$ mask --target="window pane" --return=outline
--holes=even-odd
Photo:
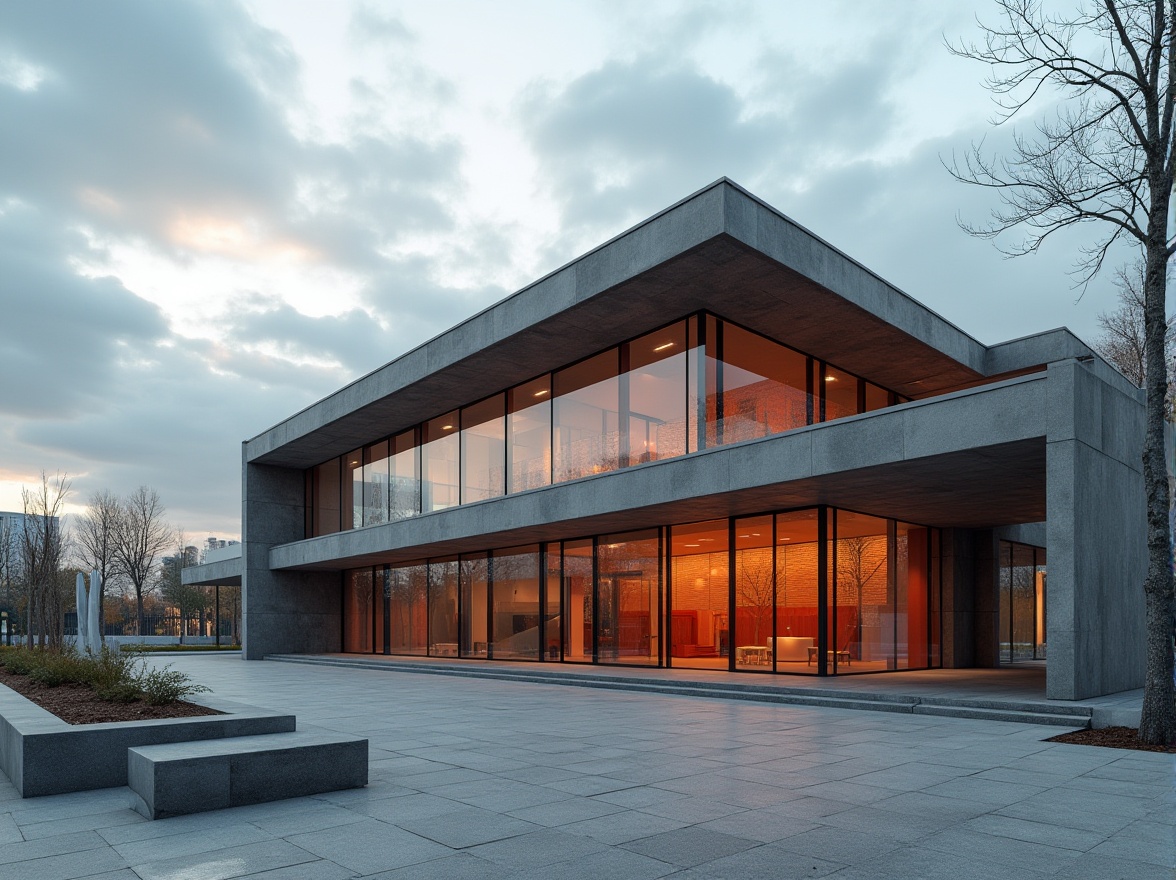
[[[383,441],[370,445],[364,451],[363,482],[363,526],[387,522],[388,516],[389,463],[388,458],[388,441]]]
[[[728,322],[722,322],[722,370],[719,378],[721,417],[715,431],[717,443],[732,443],[790,430],[808,424],[807,356]]]
[[[363,526],[363,479],[362,456],[362,448],[352,451],[343,457],[344,471],[342,486],[341,514],[342,518],[341,526],[343,531]]]
[[[539,590],[540,586],[538,545],[494,551],[491,560],[493,613],[493,634],[490,657],[502,659],[538,659],[540,626]]]
[[[422,564],[390,568],[385,574],[385,592],[388,599],[389,627],[389,652],[395,654],[410,654],[423,655],[427,653],[427,566]]]
[[[550,661],[560,660],[561,627],[561,552],[559,543],[546,544],[546,610],[544,644],[546,653],[544,658]]]
[[[772,664],[773,640],[773,617],[775,608],[772,528],[772,516],[762,516],[735,520],[735,589],[736,611],[735,646],[736,669],[769,672]]]
[[[389,479],[389,520],[394,521],[416,515],[420,512],[420,502],[421,498],[419,452],[415,429],[411,429],[394,437],[390,444]]]
[[[686,323],[680,322],[669,327],[644,336],[625,345],[629,371],[626,375],[628,398],[628,464],[633,465],[685,454],[687,446]]]
[[[1042,548],[1035,548],[1035,601],[1036,607],[1035,630],[1035,659],[1046,659],[1046,635],[1047,631],[1046,620],[1047,616],[1046,603],[1046,551]]]
[[[729,639],[728,521],[724,519],[701,523],[671,527],[671,570],[672,574],[671,649],[674,667],[728,669]]]
[[[553,413],[555,440],[555,481],[559,482],[617,469],[620,464],[618,350],[611,349],[601,354],[554,374],[553,379]]]
[[[869,382],[865,382],[865,411],[869,412],[886,407],[890,405],[890,393],[886,390]]]
[[[338,457],[315,467],[313,476],[314,482],[314,536],[323,535],[340,531],[340,471],[341,463]]]
[[[567,616],[566,621],[564,656],[566,660],[577,662],[593,662],[593,557],[592,540],[586,540],[565,542],[563,546],[563,576],[564,596],[563,607]]]
[[[461,598],[461,657],[486,657],[488,653],[487,617],[488,613],[488,560],[486,554],[462,555],[459,566]]]
[[[658,622],[661,606],[661,587],[658,531],[648,531],[601,537],[597,544],[598,637],[599,647],[598,662],[644,665],[657,665],[659,661]]]
[[[373,612],[373,584],[372,569],[364,568],[346,572],[344,584],[343,646],[344,652],[372,653]]]
[[[1012,661],[1012,571],[1011,562],[1012,544],[1002,541],[998,545],[998,637],[998,650],[1000,663],[1008,663]]]
[[[834,617],[831,622],[829,650],[835,652],[829,666],[831,671],[867,671],[896,668],[900,611],[896,595],[896,585],[889,570],[888,520],[839,510],[836,516],[836,528]],[[905,603],[900,612],[905,619]]]
[[[459,502],[458,490],[460,435],[457,410],[424,423],[421,453],[422,483],[422,507],[424,513],[456,506]]]
[[[551,481],[551,376],[547,375],[531,382],[518,386],[507,393],[508,425],[508,491],[512,493],[548,485]]]
[[[457,559],[433,560],[428,564],[429,613],[429,653],[433,656],[445,656],[454,657],[458,655],[458,596],[459,564]]]
[[[1021,544],[1014,544],[1012,556],[1012,609],[1013,614],[1012,627],[1012,660],[1033,660],[1035,644],[1035,632],[1034,621],[1036,601],[1036,572],[1033,547]]]
[[[505,490],[505,394],[500,394],[461,410],[461,465],[462,481],[461,504],[502,496]]]
[[[859,378],[849,373],[826,365],[824,379],[825,400],[824,407],[824,421],[857,414],[861,411],[859,404]]]
[[[819,630],[819,592],[822,588],[819,575],[818,510],[810,509],[776,515],[776,639],[773,653],[777,672],[817,674],[816,658]]]

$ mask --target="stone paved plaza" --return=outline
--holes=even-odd
[[[740,880],[791,878],[1072,878],[1172,880],[1176,863],[1176,757],[1042,742],[1059,730],[1041,726],[617,692],[573,687],[241,660],[234,656],[182,655],[172,661],[223,698],[297,713],[300,728],[316,726],[371,739],[370,785],[364,789],[151,822],[134,813],[128,788],[23,800],[5,780],[0,785],[0,877],[28,879],[90,877],[112,880],[213,880],[249,876],[271,880],[529,878],[730,878]]]

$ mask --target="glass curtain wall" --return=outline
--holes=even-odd
[[[1030,660],[1042,660],[1046,658],[1046,633],[1045,549],[1019,543],[1000,541],[999,546],[999,612],[998,616],[1000,655],[1002,664]]]
[[[565,612],[564,659],[571,662],[590,663],[594,661],[594,609],[595,605],[594,574],[594,543],[592,539],[563,542],[562,574],[563,588],[562,606]]]
[[[709,447],[745,441],[892,405],[902,399],[885,389],[730,322],[702,313],[662,328],[318,466],[307,472],[307,536],[376,524],[681,455]]]
[[[773,654],[776,672],[816,674],[820,671],[816,661],[819,641],[822,558],[819,542],[818,510],[811,509],[775,515],[775,637]]]
[[[735,520],[734,584],[735,614],[735,668],[753,671],[771,671],[775,644],[776,577],[773,562],[773,517],[769,515]]]
[[[344,582],[343,625],[343,650],[347,652],[368,653],[373,652],[374,613],[373,576],[371,568],[347,571]]]
[[[730,653],[730,635],[729,520],[715,521],[671,527],[671,633],[670,649],[672,665],[676,667],[728,669]]]
[[[486,553],[478,554],[463,554],[459,560],[460,616],[460,652],[463,657],[487,657],[489,653],[489,560]]]
[[[659,532],[655,529],[643,533],[603,536],[597,542],[596,561],[597,609],[597,662],[656,666],[660,661],[660,629],[662,593]]]
[[[428,566],[424,564],[391,567],[384,572],[383,582],[386,612],[385,637],[385,653],[423,655],[428,653]]]
[[[456,657],[459,652],[458,599],[459,564],[457,557],[429,561],[428,566],[429,652],[431,656]]]
[[[492,616],[492,637],[489,656],[499,659],[538,659],[540,651],[541,618],[540,599],[540,563],[538,546],[492,551],[490,559]]]

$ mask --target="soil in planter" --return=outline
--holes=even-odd
[[[1053,737],[1046,741],[1099,746],[1104,747],[1170,753],[1176,754],[1176,745],[1169,746],[1142,744],[1138,738],[1138,729],[1129,727],[1118,726],[1099,729],[1081,730]]]
[[[0,682],[70,724],[83,724],[191,717],[224,714],[215,710],[181,700],[167,705],[154,706],[140,700],[127,703],[100,701],[88,686],[76,684],[66,684],[50,687],[22,675],[15,675],[0,667]]]

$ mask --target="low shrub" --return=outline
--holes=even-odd
[[[168,667],[145,670],[138,679],[138,685],[145,701],[152,705],[165,705],[195,694],[209,691],[207,687],[192,682],[186,674]]]

